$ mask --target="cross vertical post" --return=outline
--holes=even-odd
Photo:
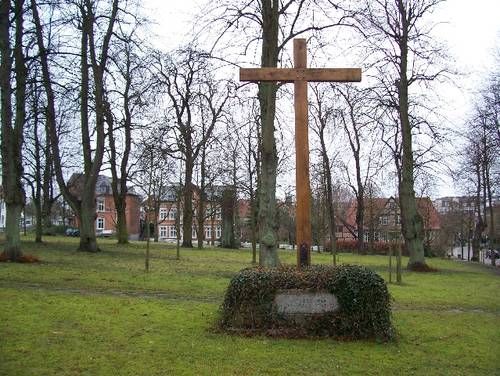
[[[295,134],[296,162],[296,232],[297,264],[298,268],[305,266],[310,265],[310,248],[312,244],[311,227],[311,197],[309,171],[309,152],[308,129],[308,98],[307,81],[303,78],[294,81]],[[294,39],[293,44],[294,69],[305,69],[307,66],[307,52],[305,39]]]
[[[308,111],[308,103],[307,86],[308,82],[361,82],[361,69],[357,68],[307,68],[307,52],[305,39],[294,39],[294,68],[278,68],[274,67],[254,68],[240,68],[240,80],[252,82],[271,82],[294,83],[295,133],[296,161],[296,232],[297,264],[298,268],[310,265],[311,259],[310,252],[312,244],[311,223],[311,195],[309,173]]]

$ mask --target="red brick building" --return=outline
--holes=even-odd
[[[96,186],[96,217],[95,222],[96,234],[99,236],[110,236],[116,234],[116,213],[111,184],[111,178],[103,175],[99,175]],[[131,188],[127,188],[126,201],[126,215],[127,229],[130,239],[138,239],[140,232],[140,196]],[[77,194],[81,186],[80,181],[82,178],[82,174],[73,174],[68,182],[71,188],[72,193]],[[79,219],[75,216],[74,226],[79,227]]]
[[[399,239],[401,236],[401,214],[398,200],[392,197],[387,198],[374,198],[365,200],[365,217],[364,221],[365,241],[368,241],[371,234],[374,241],[380,241],[384,242],[393,239]],[[429,198],[416,198],[418,212],[422,217],[424,224],[424,235],[426,241],[432,241],[437,235],[441,228],[440,217],[437,211]],[[354,199],[348,207],[339,239],[350,240],[355,240],[357,231],[356,216],[357,203]]]
[[[162,241],[173,241],[177,239],[177,228],[176,221],[179,214],[179,227],[181,230],[180,238],[182,239],[182,229],[183,221],[182,204],[179,204],[177,195],[178,187],[171,186],[162,191],[157,217],[157,227],[158,239]],[[203,233],[203,240],[212,243],[221,239],[223,222],[221,200],[224,186],[213,186],[205,193]],[[236,236],[241,241],[248,241],[250,238],[249,220],[250,222],[250,204],[248,200],[240,199],[235,202],[237,209],[234,213]],[[197,240],[198,222],[198,210],[200,194],[200,190],[197,186],[193,185],[193,217],[192,240]]]
[[[178,215],[179,223],[179,227],[181,230],[180,238],[182,239],[182,228],[183,224],[182,209],[182,204],[179,204],[177,194],[178,187],[170,186],[165,188],[161,195],[158,212],[156,220],[157,225],[158,239],[164,241],[172,241],[177,239],[177,226],[176,221]],[[220,239],[222,232],[222,219],[219,187],[215,187],[214,189],[206,194],[204,208],[205,213],[204,217],[204,241],[214,241]],[[199,188],[193,185],[193,218],[192,239],[197,240],[197,228],[198,224],[197,211],[199,203],[200,193]]]

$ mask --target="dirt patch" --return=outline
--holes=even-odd
[[[429,266],[425,263],[416,263],[408,266],[408,270],[416,272],[438,272],[439,270],[435,268]]]
[[[36,263],[40,262],[40,259],[34,255],[28,254],[23,255],[15,259],[10,259],[4,251],[0,255],[0,262],[8,262],[29,263]]]
[[[82,288],[63,287],[44,284],[13,282],[0,281],[0,288],[7,288],[31,290],[35,290],[48,292],[73,294],[82,295],[97,295],[106,296],[131,297],[149,299],[157,299],[174,300],[191,301],[205,303],[220,303],[221,299],[220,297],[208,296],[201,296],[197,297],[181,295],[165,291],[130,290],[122,290]]]

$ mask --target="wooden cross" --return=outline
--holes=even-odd
[[[296,229],[297,263],[298,268],[310,265],[310,248],[312,244],[311,227],[311,200],[309,170],[308,116],[308,105],[307,82],[361,82],[361,68],[307,68],[307,52],[305,39],[294,39],[293,44],[294,68],[252,68],[248,69],[240,68],[240,81],[261,82],[275,82],[294,83],[295,133],[296,163]]]

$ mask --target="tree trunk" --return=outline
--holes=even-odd
[[[16,31],[14,52],[15,66],[15,95],[16,101],[15,105],[16,115],[14,127],[12,123],[11,74],[12,63],[10,41],[10,0],[2,0],[0,4],[0,85],[1,107],[1,133],[2,183],[6,208],[6,224],[5,229],[6,241],[4,245],[4,257],[16,262],[22,256],[20,238],[20,220],[25,201],[25,196],[21,179],[23,174],[22,159],[23,129],[25,121],[25,102],[26,80],[27,73],[22,49],[23,25],[23,1],[19,0],[15,1],[14,10]]]
[[[233,161],[232,181],[233,197],[233,204],[232,208],[233,216],[232,214],[233,230],[233,248],[239,248],[241,245],[241,234],[240,223],[238,202],[237,193],[238,179],[237,175],[238,167],[237,151],[233,149],[233,155],[232,153]]]
[[[204,233],[205,209],[206,185],[205,187],[206,173],[206,144],[203,144],[201,150],[200,173],[200,191],[197,204],[197,245],[198,249],[203,249]]]
[[[325,177],[326,187],[326,207],[328,223],[328,229],[330,241],[330,250],[332,254],[333,258],[333,264],[336,265],[336,234],[335,211],[333,197],[333,186],[331,173],[330,162],[324,138],[324,130],[327,125],[322,123],[321,128],[319,133],[321,146],[321,150],[323,169]]]
[[[33,124],[34,160],[34,188],[32,185],[32,199],[35,211],[35,243],[42,243],[43,227],[42,217],[43,218],[41,205],[42,195],[42,181],[41,172],[42,168],[41,163],[41,149],[40,140],[38,136],[39,114],[39,107],[38,102],[39,94],[36,87],[31,87],[33,97],[35,102],[33,106]]]
[[[409,114],[408,89],[409,85],[407,76],[408,60],[408,33],[409,27],[407,16],[407,12],[402,1],[398,1],[402,27],[402,35],[400,41],[400,46],[401,56],[399,68],[400,77],[396,83],[398,91],[399,111],[402,140],[402,151],[401,182],[399,187],[400,201],[401,217],[403,225],[403,236],[405,241],[405,245],[409,255],[408,269],[418,269],[426,266],[422,239],[423,233],[423,221],[417,210],[414,187],[414,165],[412,147],[412,127],[410,123]]]
[[[111,182],[112,192],[116,215],[116,235],[118,244],[128,244],[128,234],[126,213],[127,179],[126,167],[129,153],[130,151],[130,136],[125,135],[126,145],[120,168],[121,173],[119,178],[117,168],[117,154],[115,142],[114,127],[114,120],[109,103],[106,103],[106,110],[105,115],[108,126],[109,158],[110,168],[112,177]],[[130,120],[127,118],[124,126],[126,134],[130,132]],[[126,113],[128,113],[128,108],[126,108]],[[122,166],[124,162],[126,166]]]
[[[252,254],[252,264],[256,264],[257,262],[257,256],[256,258],[257,250],[256,252],[257,246],[258,231],[257,224],[257,215],[258,211],[256,207],[256,201],[254,197],[252,197],[251,200],[251,220],[250,218],[251,224],[250,223],[251,228],[251,232]]]
[[[204,194],[202,189],[198,203],[197,218],[197,238],[198,246],[197,244],[198,249],[203,249],[204,247],[204,228],[205,212],[204,201],[201,196],[205,195]]]
[[[487,187],[487,196],[489,208],[489,220],[490,220],[488,225],[489,229],[489,250],[493,250],[495,244],[497,244],[497,236],[495,232],[495,224],[494,211],[492,199],[492,193],[490,177],[490,169],[487,165],[486,174],[486,179],[485,183]],[[491,259],[491,263],[494,267],[497,261],[493,256]]]
[[[183,222],[182,226],[183,232],[182,247],[192,248],[192,232],[193,210],[192,200],[193,198],[192,177],[193,169],[193,162],[191,157],[186,158],[185,173],[183,201]]]
[[[52,181],[52,165],[48,125],[46,119],[45,128],[45,146],[44,155],[45,163],[44,167],[42,181],[43,179],[42,188],[42,200],[41,202],[42,206],[41,210],[42,214],[43,228],[48,229],[52,226],[52,215],[51,215],[53,200],[54,200],[52,192],[53,192]]]
[[[117,240],[118,244],[126,244],[129,242],[128,237],[128,233],[126,217],[126,201],[125,197],[119,197],[115,199],[116,215],[116,232]]]
[[[152,236],[153,234],[153,242],[157,243],[159,240],[159,221],[160,203],[161,205],[159,198],[154,197],[153,202],[154,200],[153,206],[154,204],[153,215],[153,228],[154,230]]]
[[[275,267],[279,265],[279,260],[277,250],[277,240],[276,201],[276,178],[278,159],[274,134],[274,127],[277,85],[273,83],[260,83],[258,92],[261,116],[262,138],[260,146],[261,150],[261,169],[259,193],[259,222],[260,238],[259,265],[267,267]],[[262,7],[262,46],[261,67],[277,67],[278,55],[278,43],[279,15],[278,10],[279,2],[275,0],[262,0]]]
[[[11,261],[18,261],[23,254],[21,250],[20,232],[21,230],[20,225],[20,221],[22,210],[22,205],[14,204],[6,204],[6,212],[5,233],[6,241],[4,246],[4,250],[3,254]]]
[[[33,202],[35,209],[35,243],[42,243],[43,227],[43,223],[41,206],[40,197],[41,196],[37,195],[33,198]]]
[[[476,222],[474,228],[472,242],[472,256],[471,261],[479,262],[480,245],[482,233],[486,227],[481,211],[481,189],[482,183],[481,168],[481,164],[479,155],[476,162],[476,190],[475,205],[477,213],[477,217]]]
[[[80,226],[80,241],[78,251],[91,252],[99,252],[100,250],[97,245],[95,227],[96,211],[95,190],[84,190],[79,214]]]
[[[358,193],[356,197],[357,201],[356,214],[357,238],[358,246],[358,251],[360,254],[364,254],[366,250],[364,239],[365,229],[364,231],[365,219],[365,209],[364,194],[363,189],[360,191],[358,186]],[[373,220],[373,218],[370,219]]]
[[[225,189],[223,193],[222,202],[222,227],[221,246],[225,248],[236,248],[235,240],[234,227],[234,212],[236,195],[234,187],[230,187]]]

